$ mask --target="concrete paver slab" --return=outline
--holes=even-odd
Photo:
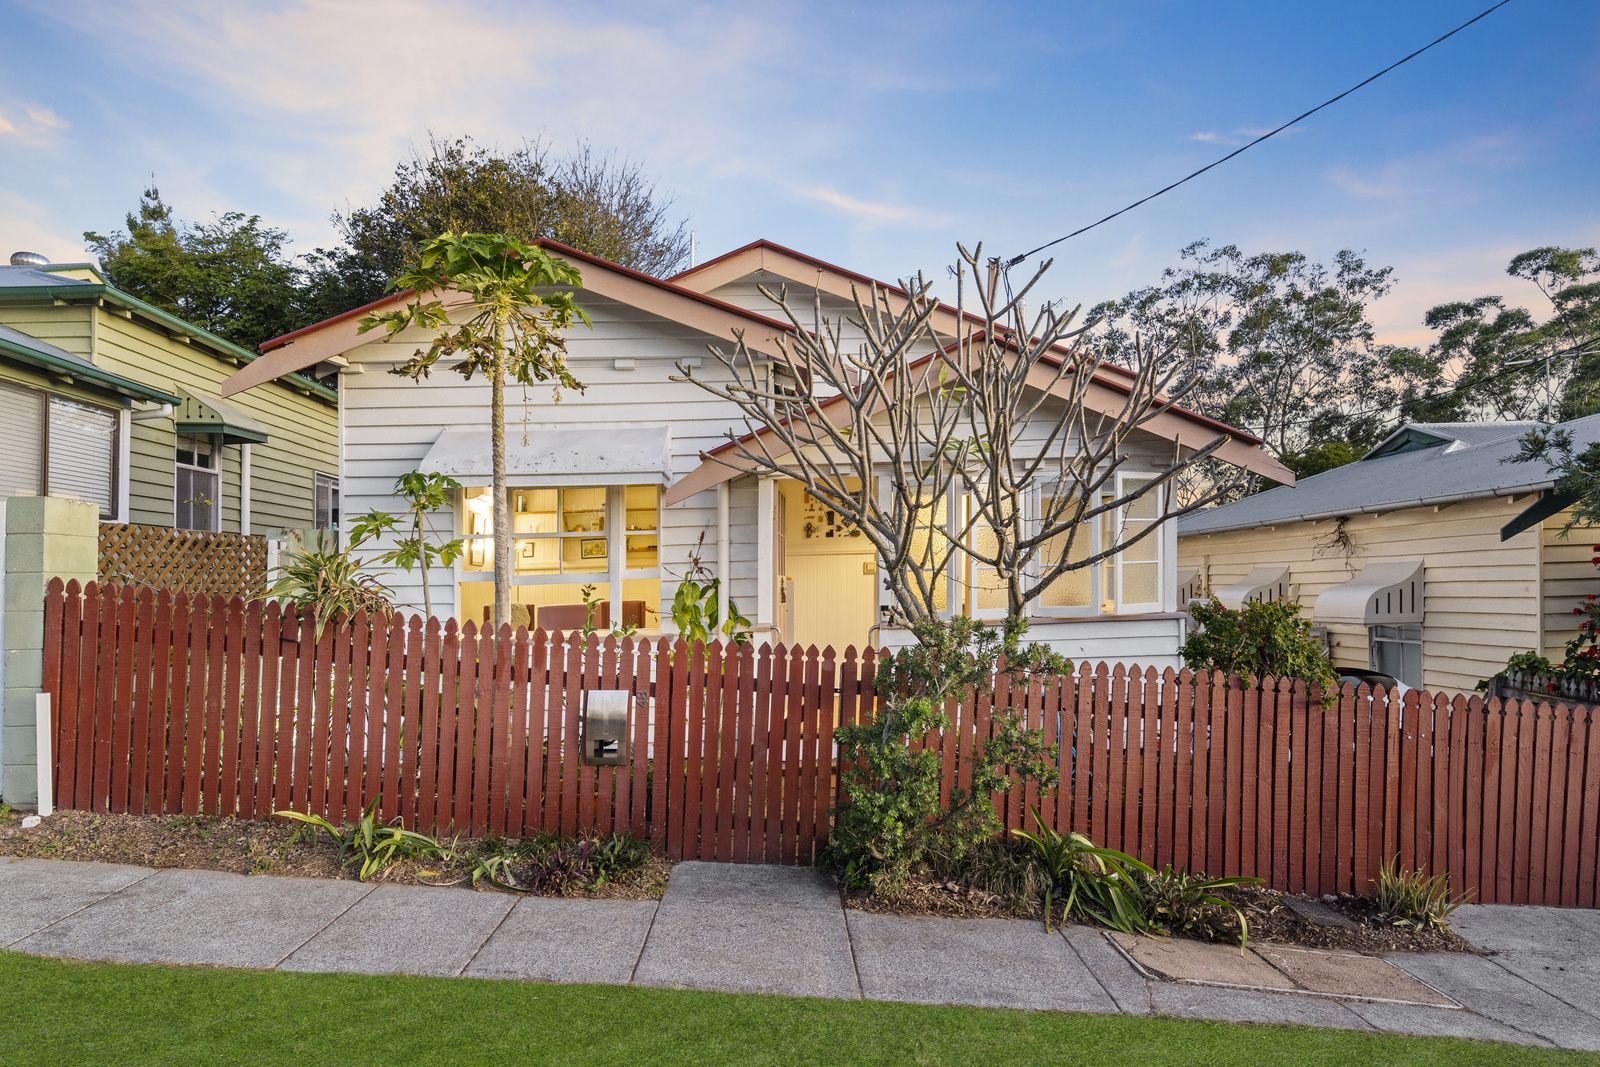
[[[888,916],[853,910],[846,912],[864,996],[872,999],[1057,1010],[1114,1011],[1118,1006],[1079,957],[1058,935],[1046,933],[1040,923],[1016,920]]]
[[[1451,915],[1450,924],[1455,931],[1478,947],[1496,953],[1536,953],[1547,960],[1588,959],[1594,955],[1594,946],[1600,943],[1600,911],[1580,909],[1515,905],[1464,905]]]
[[[247,876],[210,871],[161,870],[23,940],[15,947],[39,954],[135,962],[202,963],[241,967],[273,967],[365,895],[373,887],[353,881]]]
[[[653,901],[597,900],[527,897],[519,900],[465,969],[467,976],[624,985],[630,981],[658,906]]]
[[[1154,982],[1150,988],[1152,1009],[1158,1014],[1200,1019],[1240,1022],[1295,1024],[1350,1029],[1369,1029],[1368,1023],[1345,1003],[1331,998],[1289,993],[1268,993],[1251,990],[1178,983]]]
[[[1463,1010],[1455,1010],[1406,1004],[1353,1001],[1347,1004],[1348,1008],[1378,1029],[1388,1032],[1422,1036],[1455,1037],[1548,1046],[1550,1042],[1506,1025]]]
[[[1564,1047],[1600,1051],[1600,1027],[1594,1018],[1576,1009],[1490,959],[1463,953],[1429,953],[1425,954],[1398,954],[1388,957],[1397,966],[1434,986],[1468,1009],[1493,1020],[1542,1037]]]
[[[1429,1006],[1455,1008],[1455,1002],[1381,958],[1348,953],[1301,949],[1262,944],[1254,950],[1259,956],[1287,975],[1298,985],[1308,990],[1341,996],[1401,1001]]]
[[[515,899],[499,893],[480,893],[469,889],[430,887],[423,893],[410,886],[381,885],[292,953],[281,965],[283,969],[299,971],[420,974],[449,976],[459,974],[512,908]]]
[[[1149,979],[1143,976],[1121,952],[1107,940],[1105,932],[1098,928],[1075,924],[1061,929],[1062,935],[1124,1014],[1146,1014],[1150,1012]]]
[[[837,910],[841,908],[838,886],[827,873],[817,868],[693,861],[675,864],[662,904],[669,906],[680,902],[767,905]]]
[[[1495,963],[1594,1018],[1596,1027],[1600,1029],[1600,958],[1554,960],[1535,951],[1525,952],[1502,952],[1491,957]],[[1600,950],[1600,937],[1589,943],[1589,952]]]
[[[680,895],[674,903],[664,899],[657,912],[634,978],[644,985],[852,998],[860,996],[843,910],[838,907],[729,905],[724,899],[693,902]]]
[[[1296,986],[1288,977],[1252,953],[1241,953],[1237,946],[1203,943],[1181,939],[1160,939],[1113,933],[1112,939],[1143,968],[1157,975],[1175,980],[1268,989],[1292,989]]]
[[[152,874],[149,868],[111,864],[11,858],[0,858],[0,946],[10,945]]]

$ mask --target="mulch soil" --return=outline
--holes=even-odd
[[[1475,948],[1451,930],[1416,930],[1375,921],[1370,900],[1347,896],[1318,898],[1353,924],[1349,927],[1314,922],[1288,907],[1285,894],[1255,886],[1237,886],[1220,893],[1246,912],[1250,944],[1273,943],[1377,955],[1392,952],[1476,952]],[[1027,918],[1043,921],[1042,902],[1010,901],[954,883],[912,880],[898,896],[887,898],[865,891],[844,891],[843,898],[848,908],[883,914],[949,917]],[[1218,940],[1236,940],[1237,925],[1229,923],[1229,934]]]
[[[215,870],[250,875],[270,875],[355,880],[355,868],[339,864],[337,849],[324,833],[283,820],[249,821],[213,816],[130,815],[59,811],[31,829],[23,829],[18,813],[0,814],[0,856],[133,864],[147,867]],[[402,860],[369,880],[374,882],[472,887],[470,867],[457,859]],[[575,887],[562,895],[608,899],[656,899],[664,892],[671,865],[654,856],[642,868],[590,891]],[[465,838],[445,843],[464,853],[472,843]],[[484,891],[499,892],[484,881],[477,887]]]

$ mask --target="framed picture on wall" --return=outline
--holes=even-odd
[[[607,538],[582,538],[580,542],[580,559],[601,559],[608,557]]]

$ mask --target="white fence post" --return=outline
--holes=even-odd
[[[39,693],[36,698],[37,804],[37,812],[41,817],[53,814],[53,776],[51,710],[51,699],[49,693]]]

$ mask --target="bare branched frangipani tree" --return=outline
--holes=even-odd
[[[877,553],[881,575],[901,621],[928,619],[944,610],[951,573],[974,578],[1016,616],[1061,578],[1132,549],[1174,519],[1224,496],[1230,487],[1212,477],[1205,493],[1180,500],[1168,490],[1176,478],[1208,459],[1229,440],[1225,434],[1184,447],[1143,431],[1172,415],[1193,378],[1172,352],[1138,360],[1133,368],[1109,365],[1075,342],[1087,327],[1046,301],[1030,313],[1027,300],[1050,265],[1048,260],[1015,291],[973,249],[957,246],[954,332],[935,323],[939,305],[922,275],[897,290],[875,286],[853,292],[854,313],[827,320],[818,297],[796,308],[783,290],[762,290],[794,327],[767,352],[754,351],[740,334],[732,347],[710,347],[721,374],[707,375],[680,363],[678,380],[691,381],[738,408],[745,426],[715,458],[735,469],[789,477],[860,532]]]

